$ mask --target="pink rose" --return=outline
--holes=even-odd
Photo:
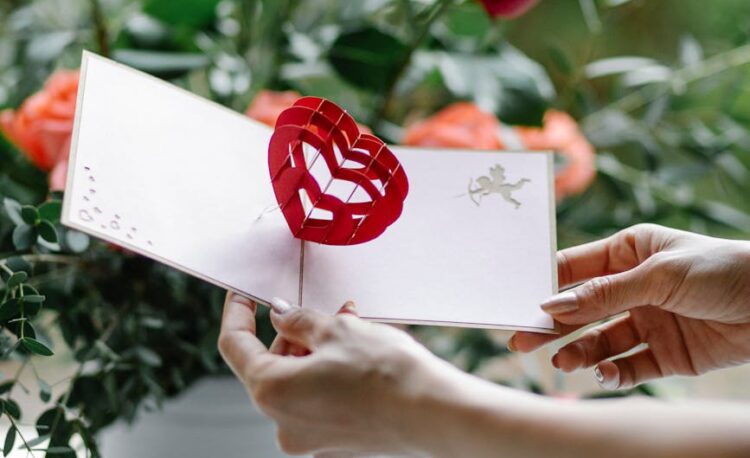
[[[25,154],[40,169],[51,173],[50,178],[50,187],[54,190],[60,190],[64,188],[68,157],[75,113],[79,74],[78,70],[62,70],[56,72],[50,77],[41,90],[27,99],[17,111],[7,110],[0,113],[0,131]]]

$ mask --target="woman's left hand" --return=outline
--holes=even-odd
[[[272,312],[271,319],[279,335],[269,351],[255,336],[255,313],[257,305],[248,299],[230,292],[226,300],[219,346],[221,353],[236,374],[244,383],[258,407],[275,421],[278,427],[278,442],[283,451],[292,454],[331,452],[396,453],[419,454],[424,421],[411,417],[420,410],[415,405],[426,393],[434,391],[446,374],[458,371],[434,356],[407,334],[392,327],[363,321],[354,314],[352,303],[347,303],[337,316],[329,316],[312,310],[291,306]]]

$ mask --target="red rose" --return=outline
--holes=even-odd
[[[591,183],[595,176],[595,150],[580,131],[575,120],[566,113],[550,110],[545,114],[543,128],[505,126],[493,115],[482,111],[474,104],[466,102],[459,102],[444,109],[429,118],[408,127],[402,140],[403,144],[413,146],[482,149],[503,149],[552,150],[566,159],[566,165],[557,172],[555,179],[556,194],[558,199],[584,191]]]
[[[56,72],[50,77],[41,90],[27,99],[17,111],[7,110],[0,113],[0,131],[26,155],[40,169],[50,172],[50,187],[54,190],[63,189],[75,112],[79,75],[78,70],[62,70]]]
[[[487,13],[493,17],[514,18],[524,14],[536,4],[538,0],[480,0]]]

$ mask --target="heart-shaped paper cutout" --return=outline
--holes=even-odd
[[[334,103],[324,99],[304,96],[280,114],[269,144],[269,169],[274,192],[283,214],[294,236],[300,239],[331,245],[351,245],[369,241],[379,236],[400,216],[408,190],[408,181],[402,166],[384,142],[373,135],[361,133],[354,119]],[[355,189],[345,195],[335,195],[328,190],[336,179],[350,182]],[[330,175],[326,182],[316,180],[310,169],[321,159]],[[364,191],[365,200],[351,201],[357,190]],[[312,216],[319,211],[331,212],[329,219]],[[304,193],[309,201],[305,206]]]

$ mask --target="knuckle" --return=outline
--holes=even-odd
[[[612,282],[609,276],[604,276],[602,277],[597,277],[587,282],[582,286],[580,299],[582,299],[585,305],[587,305],[592,308],[602,308],[607,306],[611,300],[612,292]]]
[[[218,337],[217,346],[222,357],[226,358],[230,352],[231,348],[233,345],[233,340],[230,334],[226,332],[221,332]]]

